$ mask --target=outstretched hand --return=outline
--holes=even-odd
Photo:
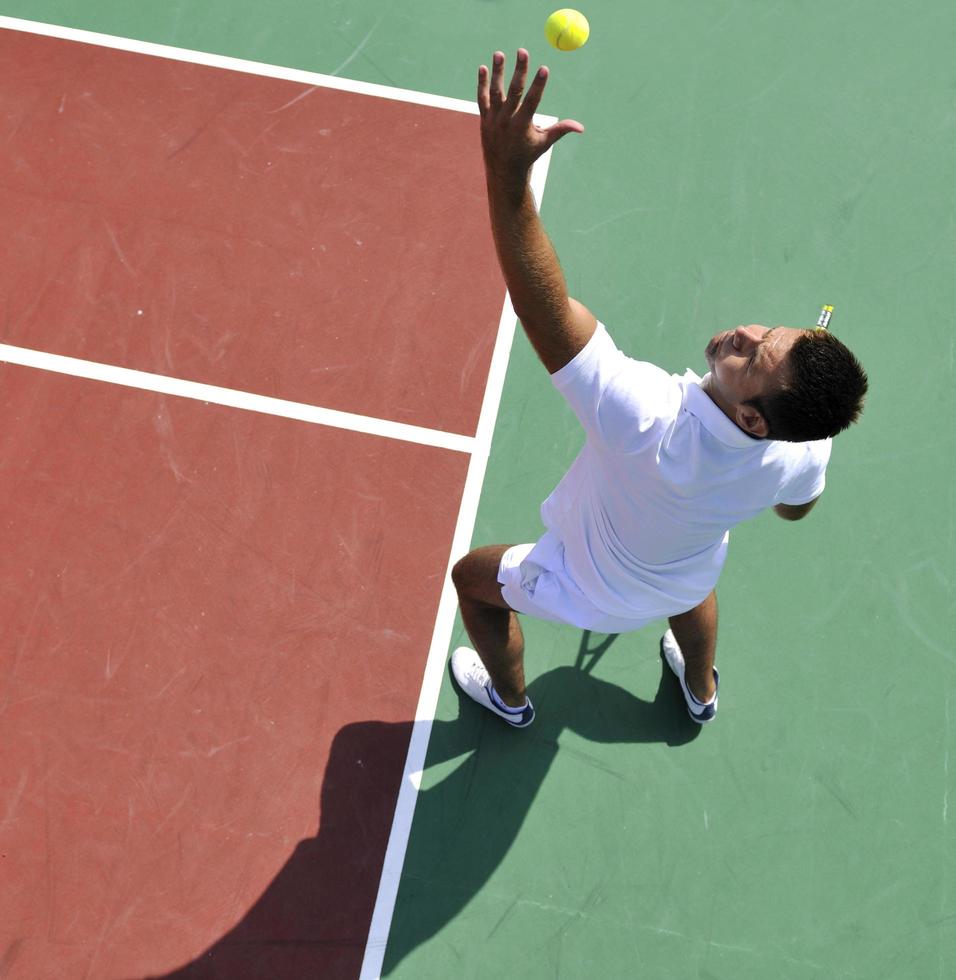
[[[532,121],[541,99],[548,79],[548,69],[542,66],[536,73],[526,95],[525,90],[529,64],[529,53],[524,49],[518,49],[515,70],[506,95],[503,86],[505,55],[499,51],[494,53],[491,74],[485,64],[479,68],[477,100],[481,118],[481,136],[486,168],[491,177],[504,180],[525,181],[532,164],[559,139],[571,132],[584,133],[584,127],[575,120],[562,120],[543,130]]]

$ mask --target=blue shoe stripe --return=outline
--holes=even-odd
[[[703,706],[704,710],[697,712],[689,711],[693,718],[700,721],[709,721],[716,715],[716,709],[713,704]]]
[[[489,680],[485,685],[485,690],[488,695],[491,704],[502,719],[513,727],[526,727],[534,720],[535,714],[530,698],[527,699],[527,703],[522,709],[513,709],[503,703]]]

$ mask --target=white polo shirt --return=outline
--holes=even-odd
[[[797,443],[753,439],[733,423],[700,387],[702,379],[689,370],[682,376],[670,375],[654,365],[627,357],[618,348],[600,323],[585,349],[551,377],[554,384],[568,401],[587,433],[586,443],[566,475],[541,507],[542,522],[563,543],[568,574],[597,608],[611,615],[639,619],[664,617],[697,606],[715,586],[726,556],[730,528],[778,503],[803,504],[822,493],[832,441]]]

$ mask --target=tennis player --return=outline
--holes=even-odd
[[[663,656],[679,680],[690,717],[701,725],[714,719],[718,703],[716,584],[726,556],[730,528],[770,507],[786,521],[805,518],[823,491],[832,438],[858,418],[867,388],[866,374],[853,354],[828,331],[747,325],[715,335],[705,346],[708,374],[677,376],[620,352],[604,326],[581,303],[570,297],[556,254],[538,216],[529,185],[531,165],[559,139],[584,127],[568,119],[542,130],[532,122],[546,85],[549,70],[540,67],[525,94],[530,57],[521,49],[507,93],[504,88],[505,55],[496,51],[491,67],[478,69],[478,106],[492,228],[498,256],[517,316],[556,388],[568,401],[587,434],[583,449],[540,510],[546,532],[536,543],[482,546],[461,559],[452,570],[462,617],[474,649],[461,647],[452,654],[452,671],[463,692],[516,728],[528,726],[535,710],[527,697],[523,667],[524,642],[516,612],[603,633],[629,632],[666,617],[670,624],[661,641]]]

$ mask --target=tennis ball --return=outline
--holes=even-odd
[[[577,49],[584,45],[588,39],[590,30],[588,22],[584,15],[577,10],[567,8],[556,11],[550,15],[545,24],[545,37],[552,46],[563,51],[568,51]]]

